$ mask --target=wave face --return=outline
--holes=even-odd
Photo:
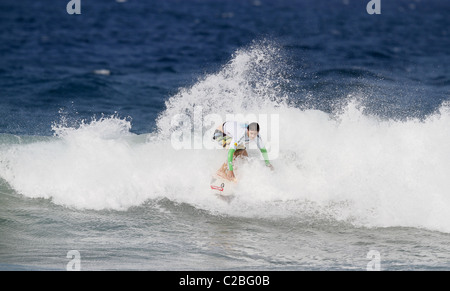
[[[165,198],[223,215],[269,218],[330,219],[348,222],[356,226],[373,227],[405,226],[450,232],[450,181],[447,176],[450,171],[450,134],[447,129],[450,119],[450,107],[444,103],[435,113],[420,119],[413,118],[400,120],[381,118],[367,113],[363,105],[364,95],[360,90],[340,104],[331,114],[314,108],[294,105],[289,95],[291,82],[288,65],[283,56],[283,51],[274,44],[262,42],[237,51],[228,63],[216,72],[207,75],[188,88],[182,88],[166,102],[166,108],[157,119],[157,131],[139,135],[131,132],[131,120],[114,115],[83,121],[69,127],[63,118],[52,127],[54,137],[0,136],[0,177],[16,192],[27,197],[51,199],[53,203],[79,209],[106,209],[123,210],[140,205],[149,200]],[[270,152],[275,170],[271,171],[265,167],[256,150],[251,149],[249,162],[238,164],[238,184],[235,198],[229,205],[215,198],[208,189],[210,177],[225,160],[226,151],[216,148],[208,137],[215,127],[231,116],[244,121],[254,118],[265,126],[263,138]],[[183,135],[184,143],[177,143],[180,131]]]

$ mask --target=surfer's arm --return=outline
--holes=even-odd
[[[271,164],[269,160],[268,154],[264,144],[259,134],[258,134],[256,142],[259,149],[260,150],[265,162],[266,166],[270,167],[273,171],[273,166]]]
[[[261,147],[263,148],[260,148],[260,150],[265,161],[266,166],[269,167],[270,167],[271,170],[273,170],[273,166],[271,164],[269,160],[267,151],[265,147]]]
[[[233,160],[234,154],[236,150],[234,148],[230,148],[228,152],[227,160],[228,164],[228,167],[229,171],[233,171]]]
[[[230,148],[228,152],[227,160],[228,166],[228,170],[230,170],[226,172],[226,175],[229,180],[231,180],[235,181],[235,176],[233,170],[233,160],[234,154],[236,150],[237,149],[231,148]]]
[[[263,148],[260,148],[260,150],[265,161],[265,163],[268,167],[270,165],[270,161],[269,160],[267,151],[265,147],[261,147]]]
[[[236,139],[233,138],[230,144],[230,149],[229,147],[227,158],[228,170],[232,172],[233,170],[233,164],[234,154],[237,149],[238,143],[236,140]]]

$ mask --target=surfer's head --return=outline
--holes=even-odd
[[[259,129],[259,124],[255,122],[251,123],[247,126],[247,133],[250,139],[252,140],[256,138],[259,132],[260,128]]]

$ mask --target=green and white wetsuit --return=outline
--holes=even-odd
[[[223,124],[223,129],[224,133],[227,137],[231,138],[231,142],[229,144],[229,148],[227,157],[228,167],[229,171],[233,171],[233,156],[236,150],[245,149],[249,142],[250,142],[250,138],[247,134],[247,128],[248,124],[235,122],[236,121],[228,121]],[[259,134],[258,134],[256,138],[256,144],[258,148],[261,152],[266,164],[266,165],[270,165],[270,160],[269,162],[267,151]]]

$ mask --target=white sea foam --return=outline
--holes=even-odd
[[[447,128],[450,121],[449,105],[443,104],[439,111],[424,120],[413,119],[400,121],[380,119],[366,114],[359,103],[350,98],[339,114],[332,115],[313,109],[300,109],[289,105],[279,83],[289,82],[279,75],[280,65],[277,47],[256,45],[238,52],[218,73],[208,75],[189,88],[182,89],[167,101],[167,108],[157,120],[158,131],[147,135],[135,135],[130,132],[131,121],[114,116],[94,119],[73,127],[61,122],[53,127],[55,134],[53,139],[27,143],[5,143],[0,146],[0,176],[17,192],[25,196],[48,198],[57,204],[76,208],[125,210],[132,206],[138,206],[150,199],[166,198],[225,215],[256,217],[316,217],[347,221],[355,225],[372,227],[407,226],[450,232],[450,178],[450,133]],[[225,161],[226,151],[218,149],[174,149],[171,144],[170,135],[174,130],[171,118],[177,114],[185,114],[192,119],[199,118],[201,122],[206,114],[216,114],[224,119],[229,113],[252,114],[277,114],[279,118],[279,156],[272,162],[276,171],[270,171],[259,158],[259,152],[252,152],[248,163],[238,165],[237,174],[240,181],[235,199],[229,204],[217,199],[209,191],[209,177]],[[193,116],[196,105],[204,107],[201,116]]]

